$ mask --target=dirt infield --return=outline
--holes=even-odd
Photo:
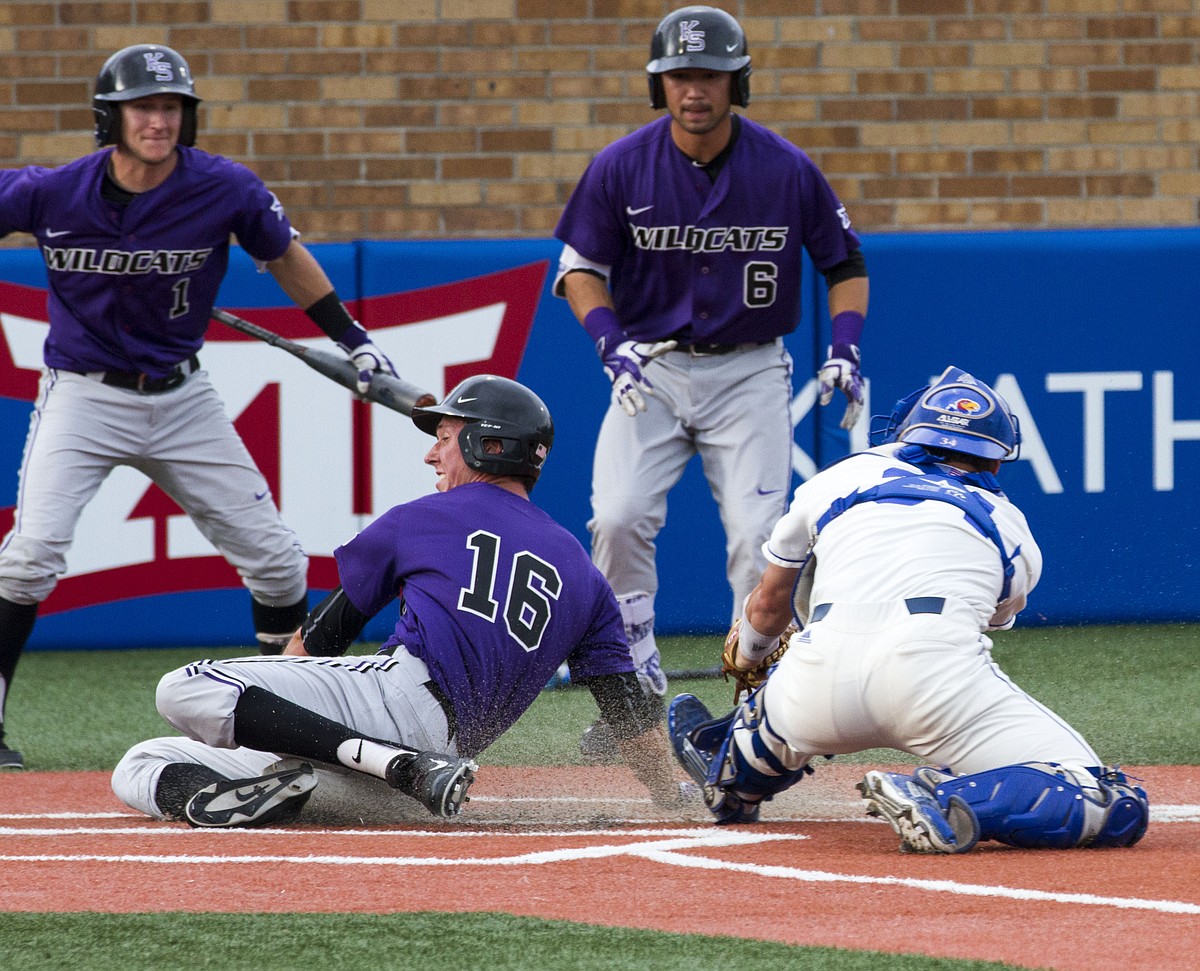
[[[1130,768],[1152,794],[1152,823],[1145,840],[1130,850],[1022,852],[989,844],[961,857],[902,856],[890,827],[864,817],[853,787],[863,768],[831,765],[766,808],[762,825],[716,828],[702,819],[680,821],[655,812],[624,768],[483,769],[463,816],[454,821],[336,827],[298,826],[278,830],[204,831],[146,820],[123,807],[110,792],[106,773],[16,773],[0,776],[0,909],[11,911],[80,911],[373,912],[494,910],[605,925],[744,936],[784,942],[1005,961],[1029,967],[1095,971],[1182,967],[1200,951],[1200,769],[1193,767]],[[719,900],[743,901],[735,923]]]

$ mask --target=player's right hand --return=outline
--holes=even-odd
[[[394,377],[398,376],[393,364],[379,348],[371,341],[367,340],[352,351],[349,355],[351,361],[358,370],[357,391],[360,396],[366,396],[370,381],[374,373],[385,373]]]
[[[645,377],[642,370],[648,362],[674,349],[677,345],[677,341],[641,342],[629,340],[604,349],[601,356],[606,374],[612,382],[617,400],[628,416],[633,417],[640,411],[646,411],[646,404],[643,392],[652,390],[653,386]]]

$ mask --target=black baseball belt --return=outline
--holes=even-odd
[[[738,343],[727,344],[717,343],[678,343],[674,351],[687,353],[694,357],[719,356],[741,351],[754,349],[774,343],[774,341]]]
[[[106,385],[149,395],[159,394],[172,390],[180,385],[193,373],[200,369],[198,355],[191,355],[188,359],[179,363],[167,375],[152,377],[142,372],[120,371],[88,372],[84,375]]]

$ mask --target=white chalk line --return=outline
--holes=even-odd
[[[54,813],[40,812],[36,813],[0,813],[0,821],[39,820],[91,820],[114,819],[147,820],[142,814],[133,812],[66,812]],[[616,803],[627,805],[633,803],[650,803],[650,799],[596,799],[577,797],[504,797],[472,796],[470,802],[475,803],[515,804],[526,803],[549,805],[561,804]],[[1200,804],[1151,805],[1151,823],[1200,823]],[[881,821],[856,815],[840,816],[827,815],[823,816],[772,816],[766,821],[774,823],[799,823],[858,822],[876,824]],[[489,819],[489,823],[500,825],[529,824],[528,820],[515,818],[499,820]],[[613,824],[640,824],[648,821],[640,818],[613,818]],[[847,805],[847,813],[858,813],[858,806]],[[349,831],[333,830],[344,834]],[[274,831],[263,829],[259,833]],[[9,831],[0,828],[0,833]]]
[[[1025,902],[1047,902],[1188,915],[1200,915],[1200,905],[1180,901],[1114,897],[901,877],[869,876],[730,861],[682,854],[680,850],[711,849],[779,841],[802,841],[810,838],[801,834],[752,833],[708,828],[701,830],[640,830],[629,833],[633,836],[661,836],[665,838],[631,843],[555,849],[500,857],[469,858],[259,854],[238,856],[120,854],[66,854],[0,855],[0,862],[45,863],[62,862],[172,865],[281,863],[297,865],[420,867],[505,867],[542,865],[630,855],[669,866],[741,873],[807,883],[841,883],[898,887],[953,895],[1002,898]],[[497,836],[489,832],[459,833],[406,831],[400,835]],[[547,831],[544,835],[562,837],[589,835],[587,831]],[[290,831],[297,836],[310,835],[313,831]],[[595,835],[612,835],[611,831],[591,831]]]
[[[649,850],[638,854],[646,858],[678,866],[749,873],[757,877],[771,877],[818,883],[845,883],[892,886],[969,896],[996,897],[1025,901],[1040,901],[1153,911],[1176,914],[1200,914],[1200,905],[1183,902],[1135,898],[1103,897],[1090,894],[1051,892],[991,885],[964,884],[953,881],[935,881],[912,878],[864,876],[804,870],[778,866],[713,860],[708,858],[687,856],[678,853]]]

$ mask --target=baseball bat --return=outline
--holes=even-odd
[[[297,357],[310,367],[342,386],[357,394],[358,371],[348,359],[294,342],[226,311],[214,308],[211,313],[212,318],[238,331],[280,348]],[[435,404],[437,399],[430,393],[404,380],[380,371],[372,375],[365,398],[411,418],[414,407]]]

